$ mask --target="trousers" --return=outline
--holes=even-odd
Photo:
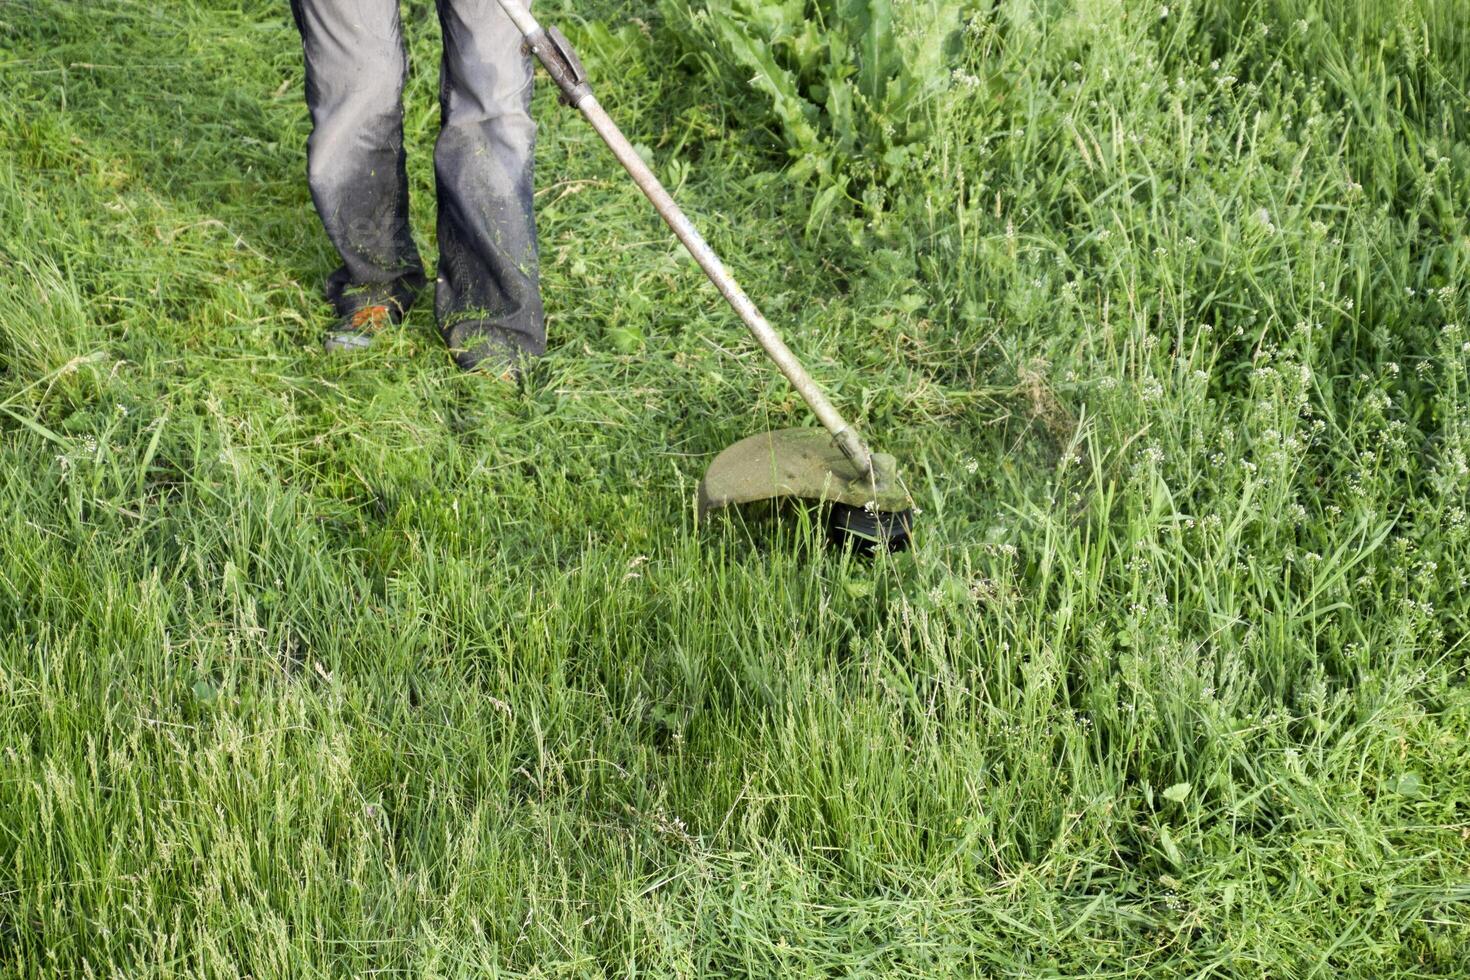
[[[440,78],[440,128],[434,149],[439,265],[434,297],[437,323],[452,352],[473,359],[476,346],[488,341],[539,356],[545,349],[544,315],[539,288],[533,193],[535,125],[530,113],[533,74],[530,56],[521,49],[521,35],[494,0],[436,0],[443,38]],[[371,303],[391,302],[401,314],[428,281],[410,228],[402,97],[408,66],[398,0],[290,0],[305,55],[306,96],[313,128],[307,144],[308,181],[315,208],[343,264],[327,278],[326,297],[343,316]]]

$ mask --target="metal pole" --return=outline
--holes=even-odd
[[[590,91],[585,73],[566,39],[554,28],[545,31],[518,0],[498,0],[499,5],[523,35],[527,49],[534,53],[563,93],[562,101],[576,107],[582,113],[763,348],[834,439],[840,449],[863,476],[875,476],[871,452],[853,427],[849,425],[730,273]]]

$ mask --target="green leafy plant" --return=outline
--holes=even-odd
[[[871,210],[881,209],[886,187],[899,183],[919,153],[927,132],[925,103],[953,83],[952,63],[959,46],[964,4],[938,0],[705,0],[697,5],[684,0],[660,0],[665,16],[711,71],[740,89],[752,88],[765,97],[750,122],[778,133],[793,162],[789,175],[821,186],[813,217],[817,221],[845,197]]]

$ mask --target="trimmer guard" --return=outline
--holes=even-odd
[[[885,453],[873,453],[874,477],[860,475],[826,430],[818,428],[792,428],[756,434],[732,445],[715,457],[699,487],[699,507],[701,516],[722,507],[787,497],[837,503],[882,512],[904,512],[913,506],[911,498],[899,483],[895,458]]]

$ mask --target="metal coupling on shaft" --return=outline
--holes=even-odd
[[[844,428],[833,436],[836,444],[847,458],[857,469],[860,477],[877,479],[871,453],[861,440],[851,428]]]
[[[579,107],[583,99],[592,94],[586,73],[571,44],[558,28],[553,27],[539,29],[525,36],[524,49],[535,55],[561,91],[560,101],[566,105]]]

